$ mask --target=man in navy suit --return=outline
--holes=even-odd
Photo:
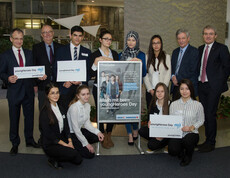
[[[179,29],[178,31],[177,29],[176,35],[177,41],[180,47],[177,48],[173,51],[172,56],[171,64],[172,68],[172,78],[171,76],[172,83],[171,88],[171,92],[173,96],[173,101],[179,98],[180,96],[179,91],[179,87],[178,87],[181,80],[186,78],[187,79],[191,80],[194,86],[196,97],[197,95],[197,80],[198,74],[197,70],[198,60],[198,50],[194,47],[189,44],[190,36],[189,32],[187,30],[183,29]]]
[[[230,70],[230,56],[229,52],[228,47],[223,44],[216,42],[215,39],[217,38],[216,29],[209,25],[203,28],[203,37],[205,44],[198,48],[199,52],[199,57],[198,70],[199,74],[198,83],[198,89],[199,99],[202,104],[204,108],[205,116],[205,123],[204,121],[205,129],[205,133],[206,139],[204,143],[198,146],[199,152],[209,152],[215,149],[216,135],[217,127],[216,118],[216,114],[221,93],[228,90],[227,80],[229,76]]]
[[[16,75],[14,75],[14,67],[32,66],[33,64],[32,52],[28,50],[22,48],[23,42],[23,30],[16,28],[12,30],[10,36],[10,40],[12,43],[12,48],[3,53],[0,57],[0,78],[8,83],[7,97],[8,101],[9,110],[10,126],[10,140],[13,146],[10,151],[10,155],[16,155],[18,152],[18,146],[20,143],[20,139],[18,131],[19,131],[19,124],[21,105],[22,107],[25,121],[24,122],[24,131],[26,143],[26,146],[31,146],[36,148],[40,146],[34,141],[33,135],[34,117],[34,79],[18,79]]]
[[[45,87],[51,80],[52,82],[54,78],[53,69],[53,65],[55,62],[55,55],[57,48],[61,47],[62,45],[53,41],[54,33],[53,28],[49,25],[44,25],[41,30],[41,36],[43,39],[43,41],[39,43],[34,45],[33,48],[32,53],[33,51],[33,56],[34,64],[37,66],[45,66],[45,75],[37,80],[38,92],[39,110],[41,110],[42,106],[43,106],[46,95],[45,92]]]
[[[89,68],[90,70],[89,58],[91,54],[91,51],[81,45],[80,44],[84,37],[84,33],[83,29],[79,26],[73,26],[71,29],[70,40],[71,38],[71,43],[57,49],[55,57],[55,63],[54,70],[56,75],[55,76],[57,75],[57,61],[74,60],[85,60],[86,62],[87,77],[86,75],[87,81],[89,80]],[[68,107],[68,106],[70,102],[75,96],[76,90],[78,86],[82,82],[78,81],[68,81],[64,82],[59,82],[59,89],[61,93],[60,99],[59,101],[67,111]],[[87,83],[88,82],[84,83],[87,84]]]

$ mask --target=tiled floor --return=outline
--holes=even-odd
[[[127,143],[128,139],[125,127],[123,124],[116,124],[113,130],[112,137],[115,145],[113,148],[109,149],[103,149],[100,145],[100,155],[108,155],[137,154],[141,154],[135,146],[129,146]],[[9,152],[10,148],[11,148],[11,144],[9,140],[9,123],[8,108],[8,104],[6,99],[0,99],[0,144],[0,151],[5,152]],[[216,147],[221,147],[230,146],[230,119],[219,119],[218,121],[218,125],[217,140]],[[19,153],[21,153],[43,154],[43,153],[42,149],[37,149],[29,147],[29,148],[26,147],[23,132],[23,126],[24,126],[23,122],[23,118],[21,115],[20,126],[20,131],[21,143],[19,147]],[[39,137],[38,122],[38,117],[39,113],[37,107],[38,109],[38,102],[36,97],[35,102],[35,116],[34,133],[34,137],[36,141]],[[203,142],[205,137],[204,136],[204,127],[201,127],[199,131],[200,131],[200,142]],[[146,142],[147,144],[146,140],[142,139],[141,139],[141,146],[143,150],[147,149]],[[230,96],[230,91],[229,91],[224,94]],[[90,102],[91,103],[93,104],[92,98]],[[93,124],[96,126],[96,123]],[[95,147],[97,146],[96,144]]]

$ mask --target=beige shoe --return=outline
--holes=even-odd
[[[108,146],[110,147],[114,147],[114,144],[111,138],[111,132],[108,132],[107,137],[108,135]]]
[[[108,145],[108,136],[106,132],[104,134],[104,139],[101,143],[103,148],[108,149],[111,147]]]

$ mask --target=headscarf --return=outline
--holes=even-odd
[[[129,31],[126,36],[126,40],[124,49],[121,55],[121,59],[119,60],[124,61],[126,61],[128,57],[129,58],[130,56],[130,58],[134,58],[138,56],[136,55],[138,55],[140,50],[139,47],[139,36],[137,32],[133,31]],[[132,49],[128,47],[127,42],[130,37],[131,37],[135,38],[136,42],[136,46]]]

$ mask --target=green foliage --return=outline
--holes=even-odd
[[[230,97],[228,96],[224,96],[222,95],[220,99],[219,106],[217,112],[217,118],[230,118]]]
[[[32,37],[32,36],[25,35],[24,37],[23,44],[23,48],[32,50],[32,47],[35,43],[35,41]]]
[[[0,38],[0,54],[7,50],[11,48],[12,45],[9,39],[10,38]]]
[[[96,107],[95,106],[91,106],[90,118],[91,122],[96,122],[97,120],[97,114]]]

